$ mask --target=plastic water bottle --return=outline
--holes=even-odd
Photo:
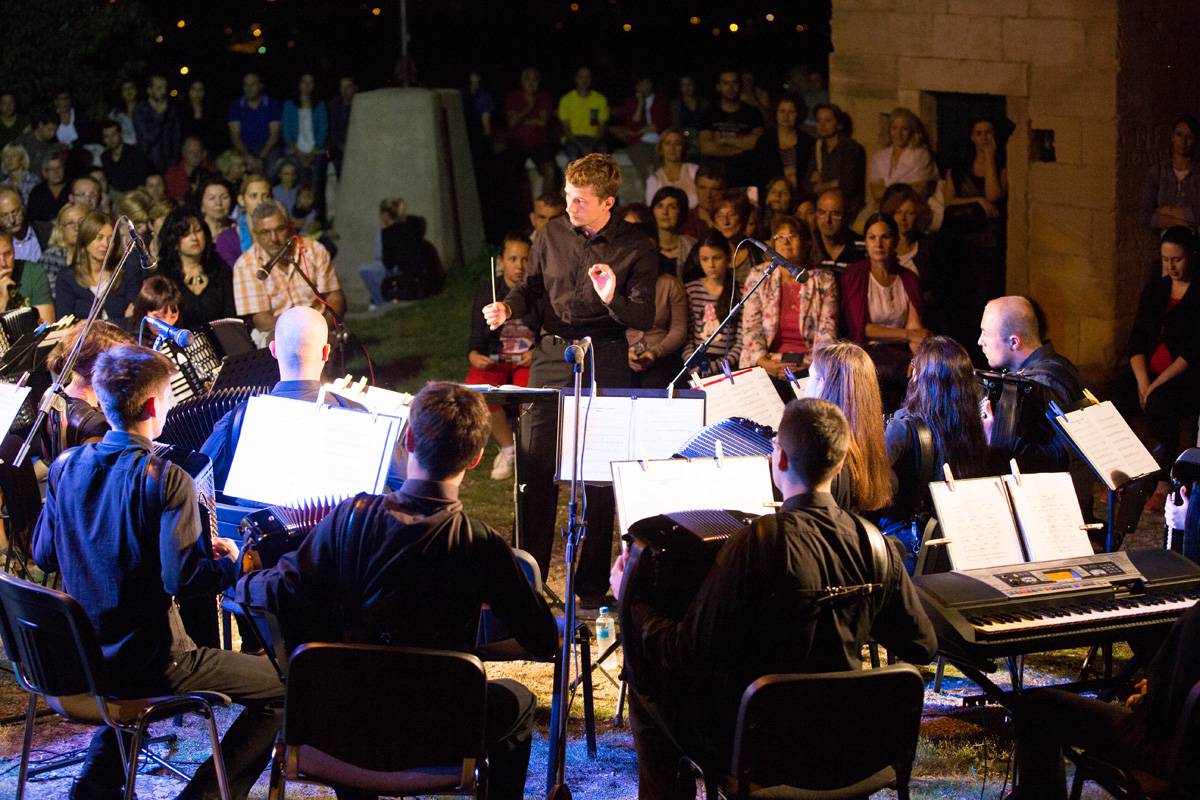
[[[617,665],[615,650],[608,652],[610,648],[616,641],[616,625],[614,617],[610,614],[608,607],[601,607],[595,623],[596,641],[595,658],[600,659],[607,654],[599,663],[600,667],[611,672]]]

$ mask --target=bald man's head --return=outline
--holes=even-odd
[[[985,308],[981,323],[981,332],[978,343],[992,368],[1017,368],[1034,350],[1041,346],[1037,316],[1030,300],[1019,296],[1005,296],[990,301]]]
[[[309,307],[293,307],[283,312],[276,321],[275,338],[270,345],[271,352],[279,363],[281,380],[320,380],[322,371],[329,354],[328,335],[328,324],[321,313]]]

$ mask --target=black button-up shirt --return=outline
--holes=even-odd
[[[546,332],[571,339],[586,337],[617,339],[623,337],[626,329],[648,330],[653,326],[658,258],[654,244],[642,231],[613,215],[605,226],[590,237],[580,228],[573,227],[564,214],[547,224],[534,243],[524,281],[510,291],[505,300],[513,318],[538,318]],[[616,276],[616,289],[612,302],[606,306],[593,287],[588,271],[596,263],[608,264]]]

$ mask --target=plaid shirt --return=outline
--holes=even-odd
[[[276,317],[291,307],[311,305],[316,298],[301,276],[295,274],[298,267],[290,265],[276,265],[265,281],[257,278],[256,270],[270,260],[268,254],[256,243],[239,257],[234,267],[233,276],[236,313],[241,317],[269,310]],[[300,267],[313,281],[320,292],[327,296],[330,292],[342,290],[327,250],[320,243],[301,237]]]

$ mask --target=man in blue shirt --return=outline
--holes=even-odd
[[[269,168],[273,153],[280,144],[281,134],[281,108],[278,102],[262,92],[263,84],[258,74],[250,72],[243,79],[243,95],[231,103],[229,111],[229,132],[232,146],[246,157],[249,172],[262,172]]]

